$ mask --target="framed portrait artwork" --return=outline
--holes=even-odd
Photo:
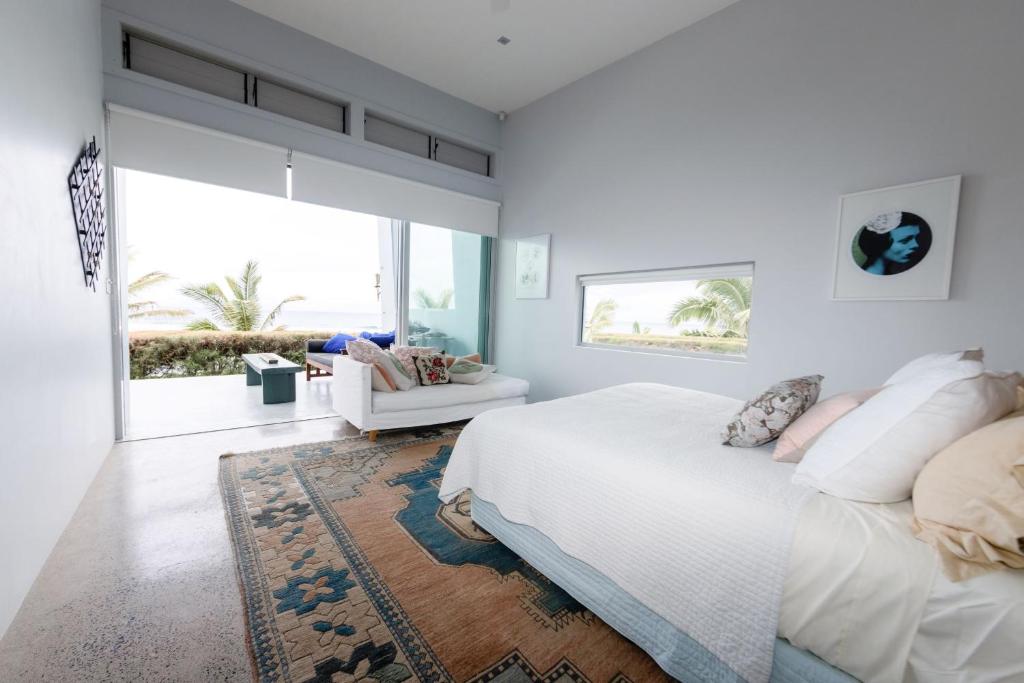
[[[844,195],[840,199],[833,291],[833,300],[948,300],[957,220],[961,175],[948,177]]]
[[[548,285],[550,234],[546,234],[516,240],[515,267],[515,298],[520,299],[542,299],[548,297]]]

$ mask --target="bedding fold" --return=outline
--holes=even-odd
[[[548,402],[485,412],[467,425],[456,444],[438,495],[447,502],[466,489],[492,503],[508,521],[533,527],[551,539],[563,552],[590,565],[710,652],[744,680],[760,683],[769,679],[791,543],[801,507],[812,494],[811,489],[790,484],[792,466],[771,461],[770,449],[738,449],[719,444],[718,433],[743,403],[728,397],[654,384],[629,384]]]

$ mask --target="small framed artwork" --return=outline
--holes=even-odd
[[[548,286],[550,234],[545,234],[527,238],[517,239],[516,244],[515,277],[515,298],[520,299],[542,299],[548,297]]]
[[[833,300],[946,300],[949,293],[961,181],[961,175],[843,195],[840,200],[833,292]]]

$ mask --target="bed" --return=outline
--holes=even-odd
[[[438,495],[446,501],[470,489],[473,519],[654,658],[670,675],[683,680],[732,681],[969,681],[1024,680],[1020,633],[1024,633],[1024,571],[1002,571],[954,584],[942,577],[931,548],[911,537],[911,504],[858,505],[790,484],[792,465],[771,462],[770,449],[733,449],[718,445],[718,430],[741,405],[735,399],[654,384],[630,384],[539,404],[489,411],[468,424],[455,448]]]

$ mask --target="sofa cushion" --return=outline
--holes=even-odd
[[[338,333],[325,342],[321,350],[322,352],[331,353],[339,353],[345,349],[347,341],[354,339],[356,337],[343,333]]]
[[[372,413],[382,413],[434,408],[527,396],[529,389],[529,383],[522,379],[495,374],[475,385],[463,384],[449,384],[430,386],[416,386],[408,391],[394,393],[372,392]]]
[[[337,353],[324,353],[326,352],[317,353],[307,352],[306,357],[307,361],[313,361],[323,365],[329,368],[333,368],[334,359],[341,355]]]

